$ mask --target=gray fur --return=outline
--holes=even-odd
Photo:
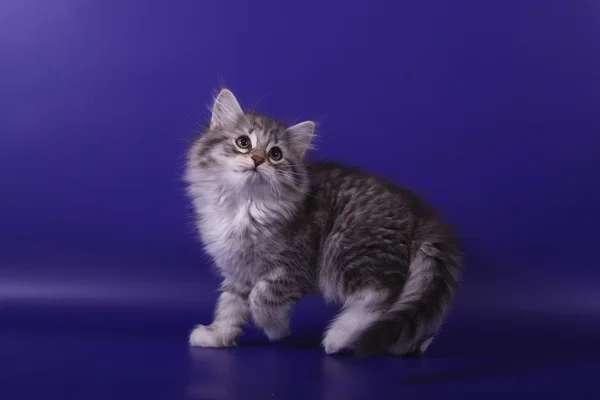
[[[196,211],[198,230],[205,249],[214,261],[223,282],[214,321],[209,327],[200,325],[191,333],[190,344],[202,347],[225,347],[234,345],[246,322],[251,318],[271,340],[277,340],[289,334],[290,313],[294,305],[313,289],[327,300],[344,306],[325,334],[322,345],[329,354],[353,348],[358,354],[371,354],[386,351],[398,355],[421,354],[440,327],[458,284],[461,267],[461,257],[454,234],[433,209],[414,193],[373,174],[335,163],[308,161],[305,157],[314,133],[314,123],[306,122],[289,127],[269,117],[252,112],[243,112],[234,95],[224,88],[215,99],[210,126],[195,139],[189,150],[185,180]],[[283,155],[280,161],[268,157],[275,145]],[[253,158],[267,159],[256,167]],[[242,136],[250,141],[235,142]],[[240,145],[252,144],[244,149]]]

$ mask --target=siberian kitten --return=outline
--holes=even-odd
[[[243,111],[233,93],[224,88],[214,100],[210,125],[193,142],[189,151],[185,176],[189,195],[194,205],[200,237],[206,251],[212,258],[222,278],[222,284],[213,322],[209,325],[199,325],[190,333],[190,345],[202,347],[233,347],[250,317],[272,342],[289,334],[290,314],[295,303],[314,290],[327,300],[343,306],[326,331],[322,344],[327,355],[350,349],[361,356],[387,351],[395,355],[419,355],[424,352],[439,328],[457,287],[461,270],[461,257],[454,234],[430,206],[412,192],[372,174],[336,163],[307,161],[305,154],[311,145],[316,124],[310,121],[288,126],[270,117],[253,112]]]

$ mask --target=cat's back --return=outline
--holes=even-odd
[[[441,214],[422,197],[415,192],[378,175],[359,168],[338,163],[317,161],[310,164],[308,170],[311,181],[311,195],[309,201],[325,236],[342,233],[353,241],[359,241],[366,237],[388,238],[390,242],[416,245],[427,240],[442,240],[452,246],[457,246],[457,237],[453,226],[443,219]]]
[[[349,207],[358,212],[366,214],[378,211],[385,213],[386,208],[390,212],[407,212],[420,219],[430,219],[436,217],[436,212],[423,198],[410,189],[395,183],[381,176],[357,167],[334,162],[316,161],[309,164],[308,171],[311,181],[311,191],[315,197],[329,201],[331,207]]]

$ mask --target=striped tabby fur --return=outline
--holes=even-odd
[[[222,278],[222,285],[213,320],[210,325],[198,325],[190,334],[190,345],[202,347],[226,347],[234,345],[244,326],[250,319],[272,340],[278,340],[289,334],[290,312],[296,303],[314,289],[327,300],[341,305],[341,310],[328,327],[322,342],[325,351],[328,355],[350,349],[362,355],[386,352],[397,355],[422,354],[440,327],[458,284],[461,268],[461,258],[453,232],[427,204],[414,193],[373,174],[335,163],[308,161],[304,155],[311,145],[315,124],[309,121],[289,126],[261,114],[243,111],[232,92],[224,88],[214,99],[210,124],[193,142],[189,150],[185,178],[190,198],[196,211],[198,231],[206,252],[211,256]]]

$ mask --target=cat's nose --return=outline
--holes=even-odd
[[[255,167],[257,167],[263,163],[264,163],[265,159],[264,157],[258,155],[254,155],[251,157],[254,163]]]

